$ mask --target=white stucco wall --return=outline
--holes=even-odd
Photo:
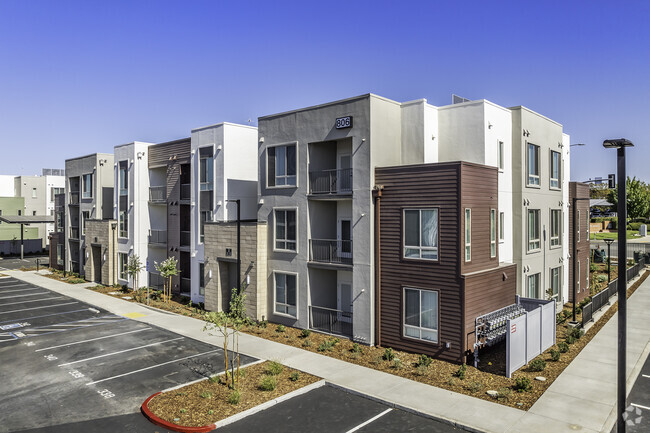
[[[563,132],[562,137],[563,150],[562,155],[563,160],[562,173],[563,203],[563,264],[562,303],[569,301],[569,271],[571,260],[569,248],[569,214],[572,210],[569,200],[570,165],[570,136]]]

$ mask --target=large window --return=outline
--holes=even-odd
[[[128,280],[128,254],[124,253],[118,253],[119,276],[120,279],[129,281]]]
[[[500,212],[499,217],[499,240],[504,242],[505,238],[505,217],[504,212]]]
[[[296,298],[297,300],[297,276],[293,274],[274,272],[275,296],[275,313],[286,315],[293,317],[297,317]]]
[[[432,260],[438,260],[438,239],[439,235],[438,228],[438,209],[410,209],[404,210],[404,257],[408,258]]]
[[[93,183],[92,174],[84,174],[82,177],[82,198],[92,198]]]
[[[438,334],[438,292],[434,291],[406,288],[404,290],[404,323],[403,330],[404,336],[428,341],[437,343],[439,341]]]
[[[86,227],[86,222],[89,218],[90,220],[90,212],[88,211],[83,211],[82,213],[81,230],[81,234],[84,235],[85,235]]]
[[[120,211],[119,214],[119,231],[118,236],[122,238],[128,238],[128,211]]]
[[[211,148],[201,148],[200,151],[199,172],[200,191],[211,191],[214,189],[213,184],[214,186],[213,177],[214,173],[213,166],[213,157]]]
[[[552,209],[550,213],[551,218],[550,225],[550,246],[555,247],[561,245],[562,241],[562,211]]]
[[[296,251],[297,247],[296,220],[296,210],[283,210],[275,209],[275,249],[277,250]]]
[[[203,263],[199,263],[199,294],[200,296],[204,296],[205,292],[205,264]]]
[[[465,210],[465,261],[467,262],[471,261],[471,209],[467,208]]]
[[[527,184],[529,185],[540,186],[539,165],[539,146],[530,143],[528,144],[527,177]]]
[[[551,151],[550,166],[550,187],[552,188],[559,189],[561,184],[561,155],[559,152]]]
[[[297,171],[296,144],[270,147],[267,148],[267,171],[268,187],[281,186],[295,186],[297,183]]]
[[[128,161],[119,161],[119,196],[128,196]]]
[[[527,287],[528,297],[538,299],[540,298],[540,273],[528,276],[527,281]]]
[[[528,210],[528,251],[538,250],[541,248],[540,237],[540,210]]]
[[[491,257],[496,257],[497,248],[496,241],[496,210],[491,208],[490,213],[490,251]]]
[[[559,294],[561,287],[562,279],[561,274],[562,276],[562,267],[558,267],[550,269],[550,289],[551,293],[550,294],[552,299],[558,300]]]

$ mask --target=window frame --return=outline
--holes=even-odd
[[[574,277],[576,281],[576,292],[578,293],[580,292],[581,284],[580,262],[580,261],[581,260],[578,260],[576,261],[577,265],[576,276],[574,276]]]
[[[560,190],[562,183],[562,162],[561,153],[550,149],[549,178],[549,188],[553,190]],[[554,159],[555,154],[557,157],[558,168],[557,166],[558,178],[553,178]],[[554,180],[558,184],[553,186]]]
[[[214,169],[214,157],[215,159],[214,145],[208,145],[199,147],[197,152],[199,161],[198,164],[198,174],[199,192],[204,191],[214,191],[214,180],[215,176]],[[208,180],[204,182],[201,180],[203,160],[208,160],[211,162],[206,164],[205,170],[205,175]],[[210,149],[213,153],[209,156],[201,156],[201,149]],[[206,189],[203,185],[207,185]],[[207,169],[210,168],[210,171]]]
[[[496,258],[497,254],[497,232],[496,209],[492,208],[490,210],[490,258]]]
[[[123,160],[118,162],[118,196],[120,197],[124,196],[128,197],[128,160]]]
[[[86,228],[86,222],[89,218],[90,220],[90,211],[82,211],[81,214],[81,224],[80,222],[81,228],[81,236],[85,236]],[[87,218],[86,216],[87,213]]]
[[[504,170],[505,163],[504,156],[504,141],[500,140],[497,140],[497,165],[499,172],[503,172]]]
[[[199,244],[204,244],[205,236],[204,230],[205,228],[205,222],[212,222],[214,219],[214,212],[211,210],[201,210],[198,212],[199,220]],[[204,221],[203,217],[204,213],[209,213],[209,219],[205,219]]]
[[[126,253],[118,252],[118,279],[120,279],[128,282],[128,259],[129,255]],[[126,261],[122,260],[126,257]]]
[[[465,262],[471,262],[471,236],[472,232],[471,228],[471,208],[465,208],[464,211],[464,252]]]
[[[89,173],[85,174],[81,174],[81,189],[82,199],[92,199],[93,197],[93,173]],[[90,180],[90,184],[89,191],[86,190],[86,180],[87,176]]]
[[[550,268],[549,273],[549,277],[550,283],[549,285],[551,290],[554,294],[551,297],[551,299],[555,299],[556,301],[560,299],[560,294],[562,290],[562,266],[557,266],[559,267]],[[553,289],[553,280],[554,282],[553,273],[555,271],[557,271],[557,280],[558,284],[557,291],[556,293]]]
[[[534,188],[540,188],[541,184],[540,167],[540,146],[533,144],[535,143],[526,142],[527,149],[526,152],[526,186]],[[530,158],[531,146],[535,153],[535,173],[531,173]],[[536,182],[531,182],[531,178],[534,181],[536,178]]]
[[[129,221],[128,210],[120,210],[118,213],[118,238],[128,239],[129,233]],[[124,215],[124,219],[122,218]]]
[[[527,253],[533,253],[541,251],[542,246],[541,241],[541,209],[527,209],[527,222],[526,220],[527,228]],[[531,212],[536,214],[536,223],[537,238],[531,238],[531,233],[530,216]],[[531,248],[531,243],[535,242],[538,243],[536,247]]]
[[[297,254],[299,249],[299,229],[298,231],[299,222],[298,224],[299,212],[298,207],[273,207],[273,251],[276,252],[288,253]],[[286,244],[291,242],[295,242],[295,249],[278,248],[277,245],[278,238],[277,237],[277,212],[285,212],[285,236],[284,240],[279,240]],[[291,212],[291,211],[295,212],[295,240],[291,240],[287,238],[288,233],[286,219],[286,212]]]
[[[198,285],[199,289],[199,293],[198,291],[199,296],[205,296],[205,263],[203,262],[199,262],[199,283]]]
[[[273,277],[273,314],[278,316],[285,317],[297,320],[299,319],[299,274],[297,273],[285,271],[275,271],[275,269],[272,273]],[[276,275],[285,275],[285,301],[286,299],[286,275],[295,277],[295,306],[287,303],[280,303],[286,307],[294,307],[296,311],[296,315],[294,316],[290,314],[285,312],[281,312],[277,310],[278,301],[277,298],[277,284]]]
[[[563,228],[563,215],[561,209],[550,209],[549,215],[550,219],[549,230],[549,248],[552,249],[558,248],[562,246]],[[554,228],[556,228],[554,224],[554,214],[558,214],[557,223],[558,223],[557,230],[557,236],[554,236]],[[556,243],[554,243],[554,239],[557,239]]]
[[[440,262],[440,207],[406,207],[402,209],[402,221],[401,225],[402,233],[402,239],[401,243],[402,249],[402,259],[409,260],[432,262]],[[434,247],[421,246],[422,232],[422,210],[427,211],[435,211],[435,215],[437,228],[436,246]],[[419,245],[406,245],[406,211],[418,211],[419,231],[418,237],[419,241]],[[419,257],[407,257],[406,254],[407,249],[415,250],[419,250]],[[422,256],[423,251],[435,251],[436,254],[436,258],[428,258]]]
[[[577,214],[576,233],[576,242],[580,242],[581,240],[581,232],[580,228],[581,218],[581,210],[578,209],[576,210]]]
[[[536,299],[540,299],[540,297],[538,296],[531,296],[531,294],[530,289],[531,291],[530,284],[531,278],[535,279],[536,283],[536,292],[540,292],[539,291],[541,287],[541,273],[538,272],[534,274],[527,275],[526,289],[527,295],[529,298]]]
[[[505,242],[505,229],[504,231],[505,223],[505,213],[500,211],[499,216],[499,242],[501,243]]]
[[[402,286],[402,307],[401,330],[401,334],[402,338],[417,341],[423,343],[439,346],[441,338],[440,337],[441,332],[440,327],[441,320],[440,315],[440,307],[441,303],[440,296],[440,290],[409,286]],[[422,292],[436,293],[436,329],[422,327]],[[419,318],[420,326],[408,325],[406,323],[406,290],[410,290],[419,292]],[[427,332],[435,331],[436,335],[436,341],[422,338],[422,330],[429,331]],[[420,337],[411,336],[406,334],[407,327],[419,330]]]
[[[294,141],[292,142],[287,142],[267,145],[265,150],[266,158],[266,189],[299,188],[299,152],[298,141]],[[273,170],[274,174],[274,183],[272,186],[269,181],[269,160],[270,162],[269,153],[269,149],[281,147],[291,147],[291,146],[295,147],[295,184],[288,184],[278,185],[277,182],[278,177],[277,172],[277,159],[274,155],[274,162],[276,165]],[[287,162],[287,152],[285,152],[285,174],[279,177],[285,178],[285,183],[287,178],[293,177],[286,174],[288,165]]]

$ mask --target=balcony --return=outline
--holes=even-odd
[[[352,337],[353,333],[353,313],[323,307],[311,306],[309,308],[310,312],[309,323],[310,328],[316,330],[332,334],[336,334],[349,337]]]
[[[70,260],[70,272],[78,274],[80,273],[80,266],[79,262],[74,260]]]
[[[185,201],[187,202],[191,201],[191,184],[181,184],[180,199],[181,201]]]
[[[182,277],[180,280],[181,284],[180,291],[181,294],[190,294],[191,292],[191,279]]]
[[[148,244],[154,246],[161,246],[165,247],[167,243],[167,230],[150,230],[148,237]]]
[[[180,234],[180,246],[183,247],[190,247],[191,241],[191,232],[189,231],[181,231]]]
[[[80,239],[79,234],[79,227],[70,227],[69,236],[70,239],[74,240],[78,240]]]
[[[315,195],[352,195],[352,171],[351,167],[346,169],[334,169],[314,171],[310,171],[309,176],[309,193]]]
[[[337,240],[315,239],[310,239],[310,261],[320,263],[350,266],[353,264],[352,257],[352,240]]]
[[[155,186],[149,188],[149,199],[150,203],[155,204],[166,204],[166,186]]]
[[[79,191],[71,191],[69,194],[69,204],[72,205],[79,205],[79,201],[80,195]]]

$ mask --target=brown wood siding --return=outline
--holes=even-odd
[[[464,163],[461,167],[461,222],[460,240],[462,249],[461,262],[461,273],[465,274],[498,266],[498,232],[495,237],[497,250],[495,258],[490,256],[490,209],[495,209],[495,228],[498,224],[498,172],[496,168]],[[466,208],[471,208],[471,261],[465,262],[465,220],[464,213]]]
[[[590,250],[589,233],[590,211],[589,200],[578,200],[576,203],[576,211],[580,210],[580,221],[578,221],[581,236],[580,241],[576,243],[577,251],[576,258],[580,263],[580,273],[579,277],[580,285],[580,292],[576,293],[577,302],[581,301],[590,294],[588,284],[590,261]],[[576,182],[570,182],[569,187],[569,225],[568,229],[569,245],[569,254],[573,257],[573,243],[574,235],[573,231],[578,228],[574,224],[573,211],[572,207],[574,198],[589,198],[589,185],[584,183]],[[573,286],[574,280],[573,259],[571,259],[569,269],[569,285],[568,289],[569,295],[569,302],[573,302]],[[607,246],[602,241],[603,247]]]
[[[516,264],[508,264],[485,271],[464,276],[465,310],[464,348],[467,356],[473,349],[475,341],[475,319],[479,316],[515,303],[516,289]]]

